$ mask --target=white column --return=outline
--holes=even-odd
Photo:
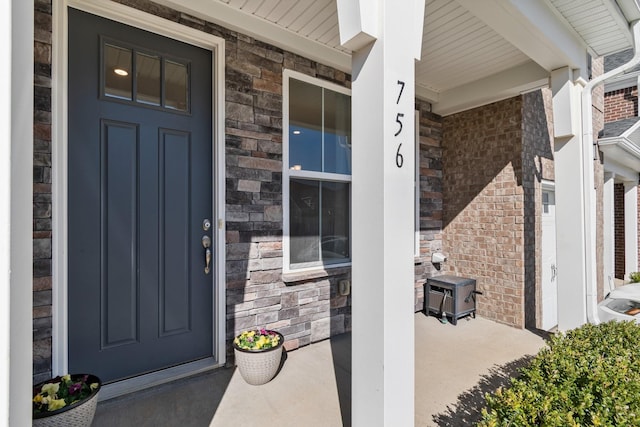
[[[0,426],[28,425],[31,417],[32,339],[32,230],[33,110],[33,0],[12,0],[0,2],[0,59],[4,65],[0,70],[0,202]]]
[[[638,271],[638,206],[637,181],[631,182],[626,181],[624,184],[624,222],[625,244],[625,276],[627,279],[630,273]]]
[[[345,5],[359,4],[358,17],[372,17],[371,32],[363,37],[352,36],[359,31],[352,31],[349,37],[353,48],[352,93],[353,172],[352,177],[353,230],[352,375],[352,420],[354,426],[414,426],[414,336],[413,195],[414,163],[413,140],[414,118],[414,54],[420,45],[424,3],[412,0],[352,1],[338,2],[342,42],[346,44],[343,36]],[[411,29],[419,20],[420,32]]]
[[[604,274],[605,294],[608,290],[613,288],[615,267],[615,237],[614,220],[615,216],[614,193],[614,175],[611,173],[605,173],[604,177],[603,196],[603,235],[604,239],[603,246],[603,258]]]
[[[555,149],[554,161],[556,190],[556,229],[558,301],[558,327],[562,332],[574,328],[586,323],[586,293],[585,284],[587,279],[586,262],[586,246],[587,242],[585,212],[587,208],[586,191],[582,180],[584,175],[582,136],[580,130],[581,117],[580,96],[581,87],[573,82],[573,71],[567,67],[551,72],[551,84],[553,92],[553,106]]]

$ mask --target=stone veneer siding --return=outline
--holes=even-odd
[[[424,309],[424,284],[429,277],[440,275],[441,273],[431,261],[431,254],[442,250],[442,232],[443,200],[442,183],[443,179],[442,166],[442,118],[430,112],[430,105],[417,100],[415,109],[419,111],[419,204],[419,227],[420,231],[419,252],[415,260],[415,311],[420,311]]]
[[[544,89],[453,115],[444,118],[443,145],[443,173],[444,217],[443,248],[448,257],[445,268],[447,273],[476,279],[478,289],[485,293],[477,298],[478,315],[516,327],[537,327],[541,318],[540,289],[541,269],[538,261],[541,255],[541,179],[553,180],[552,96],[549,90]]]
[[[225,102],[226,219],[226,298],[227,340],[243,329],[265,326],[279,330],[286,336],[286,346],[289,350],[351,330],[351,296],[338,295],[338,280],[350,279],[350,268],[330,269],[327,274],[310,273],[282,278],[282,70],[291,69],[350,88],[350,75],[238,33],[146,0],[115,0],[118,2],[225,39]],[[51,148],[51,92],[52,0],[35,0],[35,66],[34,235],[34,383],[51,377]],[[430,251],[441,248],[442,189],[441,142],[441,118],[429,112],[429,104],[417,102],[416,107],[420,112],[420,148],[421,222],[420,257],[416,258],[416,311],[423,309],[422,282],[435,271],[430,262]],[[227,355],[232,356],[231,347],[227,346]]]
[[[51,264],[52,230],[51,216],[52,212],[51,183],[51,69],[52,47],[52,11],[51,0],[34,0],[34,127],[33,196],[33,356],[34,382],[45,380],[51,376],[52,292],[52,268]]]

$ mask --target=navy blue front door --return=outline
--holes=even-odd
[[[68,278],[69,371],[96,374],[106,383],[212,356],[214,266],[206,273],[202,237],[213,232],[203,230],[203,220],[212,219],[212,53],[206,50],[69,8],[69,114],[68,165],[69,193]]]

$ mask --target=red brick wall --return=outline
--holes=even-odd
[[[525,233],[524,218],[524,193],[522,183],[522,117],[523,97],[516,97],[443,118],[443,192],[444,204],[443,251],[449,256],[445,268],[447,273],[476,279],[478,288],[485,293],[478,298],[478,314],[493,320],[518,327],[524,327],[524,288],[525,274],[523,249]]]
[[[604,103],[605,111],[605,122],[611,122],[627,118],[638,116],[638,93],[637,88],[635,85],[634,87],[626,88],[605,93],[605,99]]]
[[[624,279],[625,269],[625,244],[624,221],[624,184],[614,184],[614,218],[615,252],[615,259],[614,274],[617,279]]]

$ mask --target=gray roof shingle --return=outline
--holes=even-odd
[[[631,127],[640,120],[640,117],[633,117],[616,121],[615,122],[605,123],[603,130],[598,134],[599,138],[605,138],[616,137],[620,136]]]

